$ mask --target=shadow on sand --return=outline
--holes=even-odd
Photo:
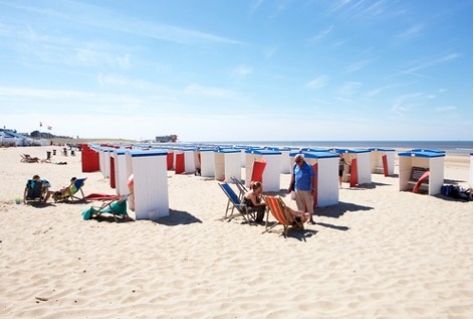
[[[169,216],[163,217],[155,221],[158,224],[169,226],[186,225],[196,223],[202,223],[202,221],[196,217],[192,215],[187,212],[170,209],[169,212]]]
[[[329,217],[334,218],[338,218],[348,212],[368,211],[373,209],[373,207],[354,204],[355,203],[339,202],[337,205],[320,208],[316,209],[315,214],[315,215]]]

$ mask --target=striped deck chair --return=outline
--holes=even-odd
[[[283,230],[281,234],[286,238],[288,230],[290,226],[298,226],[299,229],[304,229],[303,223],[299,222],[295,222],[293,217],[288,210],[281,197],[277,196],[264,196],[264,199],[272,215],[276,219],[277,223],[273,224],[272,226],[268,227],[268,216],[267,214],[266,228],[263,233],[268,232],[274,227],[279,224],[283,225]]]
[[[84,186],[85,180],[88,178],[80,178],[76,179],[72,185],[70,185],[65,193],[57,192],[56,193],[52,195],[54,202],[67,201],[84,201],[84,194],[82,188]],[[80,193],[82,197],[78,197],[77,194]]]

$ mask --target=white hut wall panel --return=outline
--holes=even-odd
[[[290,172],[291,163],[291,159],[289,155],[291,151],[287,150],[281,150],[280,167],[281,167],[280,172],[280,173],[285,174],[289,174]]]
[[[276,154],[272,155],[263,155],[262,158],[266,163],[266,166],[262,176],[262,185],[264,190],[271,192],[276,192],[280,191],[280,182],[281,160],[281,154]]]
[[[243,147],[240,151],[241,151],[241,167],[246,167],[246,159],[247,161],[246,151]]]
[[[317,181],[318,185],[317,204],[318,207],[324,207],[332,205],[338,204],[339,200],[339,181],[338,177],[339,157],[332,157],[330,158],[324,158],[318,159],[318,170]]]
[[[371,172],[377,174],[382,174],[383,172],[383,164],[382,157],[384,154],[383,152],[379,151],[373,151],[370,153],[371,161]]]
[[[116,184],[116,188],[117,194],[121,195],[125,195],[130,193],[130,192],[127,185],[128,178],[127,171],[127,163],[125,154],[116,154],[115,157]]]
[[[169,215],[169,205],[166,163],[166,156],[148,156],[132,157],[134,180],[134,195],[136,219],[143,219],[154,220]]]
[[[430,174],[429,179],[429,186],[428,195],[435,195],[440,193],[444,182],[444,157],[434,157],[429,159]]]
[[[237,179],[241,179],[241,156],[240,152],[237,152],[233,153],[225,153],[225,180],[228,182],[232,182],[231,176],[232,177],[236,177]]]
[[[372,182],[371,177],[370,154],[368,151],[364,153],[358,153],[357,156],[357,166],[358,180],[358,184],[363,184],[370,183]]]
[[[473,183],[473,154],[470,154],[470,168],[469,179],[469,183],[470,187],[473,187],[474,186]]]
[[[214,152],[214,164],[215,176],[215,180],[217,180],[221,181],[225,179],[225,154],[223,153]]]
[[[106,176],[105,169],[106,169],[105,164],[105,151],[103,150],[98,150],[99,156],[99,168],[104,178]]]
[[[194,157],[194,152],[192,151],[184,151],[184,165],[185,173],[191,173],[195,172],[196,169]]]
[[[204,177],[213,177],[215,176],[214,169],[215,171],[214,156],[214,152],[210,151],[204,151],[202,152],[201,153],[201,176]]]

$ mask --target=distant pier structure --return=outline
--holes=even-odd
[[[177,142],[178,136],[176,135],[166,135],[164,136],[157,136],[155,137],[155,141],[158,143],[167,143],[171,142],[173,143]]]

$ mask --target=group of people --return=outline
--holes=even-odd
[[[285,206],[293,220],[289,222],[301,223],[308,222],[315,225],[313,218],[314,211],[313,208],[314,203],[313,198],[313,193],[316,187],[316,177],[311,165],[304,160],[303,154],[298,154],[295,158],[295,164],[292,171],[290,186],[287,191],[295,193],[295,198],[298,210],[294,210]],[[250,190],[244,194],[243,200],[243,204],[246,205],[248,211],[252,211],[256,213],[256,222],[262,224],[265,212],[266,205],[262,198],[263,187],[261,182],[250,182]]]
[[[45,179],[41,179],[39,175],[35,174],[32,179],[33,183],[37,182],[41,182],[44,184],[45,190],[45,195],[43,201],[45,204],[49,199],[52,195],[54,195],[60,197],[66,195],[69,191],[71,186],[73,185],[77,178],[73,176],[70,180],[70,185],[64,187],[57,191],[54,191],[50,190],[51,186],[51,184]]]

